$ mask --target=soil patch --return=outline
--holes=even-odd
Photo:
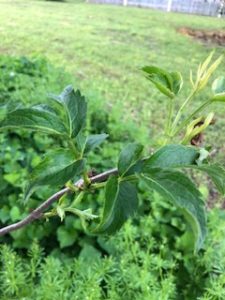
[[[225,48],[225,30],[208,30],[210,31],[205,30],[201,30],[184,27],[178,29],[178,32],[184,35],[189,36],[200,41],[204,43],[211,44],[216,44],[220,46],[224,46]]]

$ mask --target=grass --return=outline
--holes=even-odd
[[[0,33],[1,37],[0,54],[19,55],[44,55],[55,64],[64,67],[72,76],[71,80],[74,86],[81,88],[88,96],[92,105],[99,107],[103,106],[110,111],[111,117],[122,123],[133,127],[138,139],[145,141],[151,139],[154,134],[158,135],[158,132],[162,125],[166,110],[166,101],[163,96],[157,94],[155,90],[140,72],[140,68],[147,64],[154,64],[170,70],[178,70],[182,72],[185,79],[188,80],[189,69],[195,69],[200,61],[205,58],[216,45],[204,45],[178,33],[177,28],[185,26],[203,29],[221,29],[225,28],[223,20],[214,18],[162,12],[138,8],[88,4],[84,3],[66,3],[20,0],[10,1],[0,0]],[[218,108],[220,114],[218,123],[215,128],[219,130],[223,124],[222,117],[225,109]],[[218,142],[218,135],[211,134],[210,138]],[[183,95],[186,95],[189,83],[186,81]],[[224,48],[218,47],[217,54],[224,52]],[[218,73],[222,73],[225,63],[219,69]],[[225,141],[224,137],[220,137],[220,145]]]

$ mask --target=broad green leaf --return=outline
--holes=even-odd
[[[17,206],[13,206],[11,210],[10,211],[10,215],[11,219],[13,222],[17,221],[21,219],[21,213],[18,207]]]
[[[58,119],[57,115],[54,114],[47,110],[42,109],[38,108],[26,108],[22,109],[18,109],[6,115],[5,119],[0,123],[0,131],[7,129],[15,128],[22,129],[30,129],[35,131],[49,133],[49,134],[64,135],[66,134],[66,129],[62,122]]]
[[[108,179],[105,190],[105,202],[104,206],[103,215],[101,222],[98,226],[93,232],[94,233],[111,234],[115,232],[120,229],[123,224],[128,218],[134,214],[137,208],[138,204],[138,200],[136,187],[132,183],[125,181],[118,182],[117,177],[113,176]]]
[[[98,250],[93,246],[89,244],[84,244],[84,246],[82,246],[82,249],[79,254],[79,259],[82,259],[87,264],[88,264],[92,265],[94,261],[96,263],[100,261],[102,256],[100,251]]]
[[[67,228],[64,226],[59,226],[57,230],[57,238],[59,242],[60,246],[60,248],[64,248],[73,245],[73,244],[76,240],[78,235],[76,230],[75,230],[71,227],[72,228]]]
[[[220,193],[224,195],[225,193],[225,170],[222,166],[215,164],[211,165],[201,164],[203,165],[195,166],[193,168],[204,172],[208,174],[209,178],[210,177]]]
[[[188,165],[196,164],[196,159],[197,159],[199,155],[199,151],[192,147],[180,145],[172,144],[171,145],[167,145],[161,148],[157,151],[151,156],[147,159],[144,162],[143,172],[148,172],[148,170],[150,170],[154,168],[163,168],[180,167]]]
[[[173,98],[178,94],[181,89],[183,84],[183,80],[181,74],[178,72],[171,72],[171,73],[159,68],[152,66],[147,66],[142,69],[142,70],[148,74],[147,77],[156,87],[159,91],[167,96],[172,99]]]
[[[213,83],[212,86],[212,91],[215,93],[213,94],[218,94],[225,93],[225,77],[223,76],[219,76],[221,77],[216,78]]]
[[[68,181],[74,177],[75,175],[79,175],[82,171],[84,167],[84,160],[74,160],[74,156],[72,151],[63,149],[57,149],[49,152],[40,164],[38,164],[31,174],[30,179],[29,185],[27,189],[25,199],[28,199],[34,190],[39,186],[48,185],[55,186],[64,185]]]
[[[171,203],[175,205],[182,211],[184,215],[191,227],[193,231],[195,239],[195,250],[198,251],[202,246],[205,238],[206,232],[206,219],[204,205],[200,193],[190,179],[181,172],[166,170],[155,169],[145,175],[140,175],[146,185],[147,188],[156,190],[159,193],[166,199],[168,199]]]
[[[3,177],[6,181],[15,186],[16,186],[20,179],[21,178],[21,174],[18,172],[11,172],[11,173],[3,175]]]
[[[68,129],[68,133],[70,137],[76,137],[85,125],[86,122],[87,104],[84,97],[81,94],[79,90],[75,91],[74,90],[72,86],[68,86],[58,97],[54,97],[54,98],[62,107],[65,111],[66,123],[66,125]]]
[[[105,141],[105,140],[108,136],[108,135],[104,133],[102,134],[91,135],[87,137],[83,153],[86,154],[93,150],[94,148],[98,147],[101,143]]]
[[[122,176],[126,174],[129,170],[139,159],[141,155],[143,150],[143,146],[141,144],[137,143],[130,143],[122,150],[119,157],[118,166],[118,171],[120,176]]]
[[[149,158],[143,161],[143,165],[139,170],[136,170],[136,173],[142,173],[140,172],[146,173],[151,172],[152,169],[157,168],[165,169],[172,168],[190,168],[206,172],[212,180],[216,186],[220,193],[225,194],[225,172],[224,168],[216,164],[212,165],[202,164],[202,162],[208,157],[209,153],[205,149],[201,149],[197,150],[197,149],[189,146],[177,145],[168,145],[163,147],[156,152]]]

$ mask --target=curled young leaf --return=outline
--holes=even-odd
[[[162,69],[158,68],[154,66],[147,66],[141,69],[146,73],[147,73],[147,79],[149,79],[156,87],[159,91],[168,97],[172,99],[173,98],[179,93],[181,89],[183,84],[183,80],[181,74],[178,72],[168,72]]]
[[[211,52],[210,54],[203,63],[199,65],[197,73],[197,76],[195,84],[195,89],[198,91],[202,90],[205,87],[209,80],[211,76],[219,66],[223,59],[223,55],[222,55],[218,58],[209,66],[210,63],[212,59],[214,52]]]
[[[210,112],[206,118],[202,116],[196,119],[190,123],[187,127],[185,135],[182,141],[182,144],[187,144],[195,137],[204,131],[211,123],[213,119],[214,115],[214,113]]]

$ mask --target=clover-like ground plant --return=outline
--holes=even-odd
[[[202,102],[197,108],[192,111],[190,103],[207,85],[210,78],[222,60],[222,56],[212,63],[212,52],[203,63],[199,65],[196,76],[190,73],[191,90],[189,95],[179,107],[178,111],[174,111],[179,103],[177,99],[184,83],[180,72],[169,72],[154,66],[147,66],[142,69],[148,80],[167,98],[168,108],[167,122],[160,147],[148,156],[143,156],[143,145],[136,143],[131,143],[125,146],[119,155],[117,166],[98,175],[90,176],[87,167],[88,156],[90,152],[104,142],[108,135],[104,134],[87,135],[85,128],[87,111],[87,104],[84,96],[82,96],[79,90],[75,91],[70,85],[58,96],[52,95],[48,104],[41,104],[27,108],[19,107],[10,109],[6,107],[2,108],[2,119],[0,123],[0,132],[17,129],[31,130],[50,135],[55,138],[56,144],[55,148],[47,152],[43,160],[33,169],[24,194],[24,201],[28,201],[34,191],[45,185],[53,187],[64,186],[62,190],[58,191],[29,214],[25,219],[0,229],[0,236],[27,225],[36,219],[58,216],[63,220],[66,214],[74,214],[79,217],[86,231],[93,234],[112,234],[118,230],[128,218],[134,214],[138,207],[138,184],[140,180],[150,194],[154,189],[164,198],[181,211],[193,232],[193,245],[196,252],[202,247],[206,234],[206,217],[205,206],[200,192],[193,181],[187,175],[187,169],[193,169],[207,174],[213,181],[219,192],[225,194],[225,171],[221,164],[211,164],[209,152],[201,146],[201,135],[213,120],[213,112],[206,116],[202,115],[203,110],[216,102],[225,102],[225,77],[220,76],[213,82],[212,87],[211,97]],[[85,195],[99,189],[104,189],[104,205],[101,216],[95,215],[88,206],[84,211],[78,208]],[[76,196],[68,203],[65,199],[67,194],[73,194]],[[76,183],[70,181],[75,177],[80,178]],[[57,203],[51,210],[50,206],[55,202]]]

